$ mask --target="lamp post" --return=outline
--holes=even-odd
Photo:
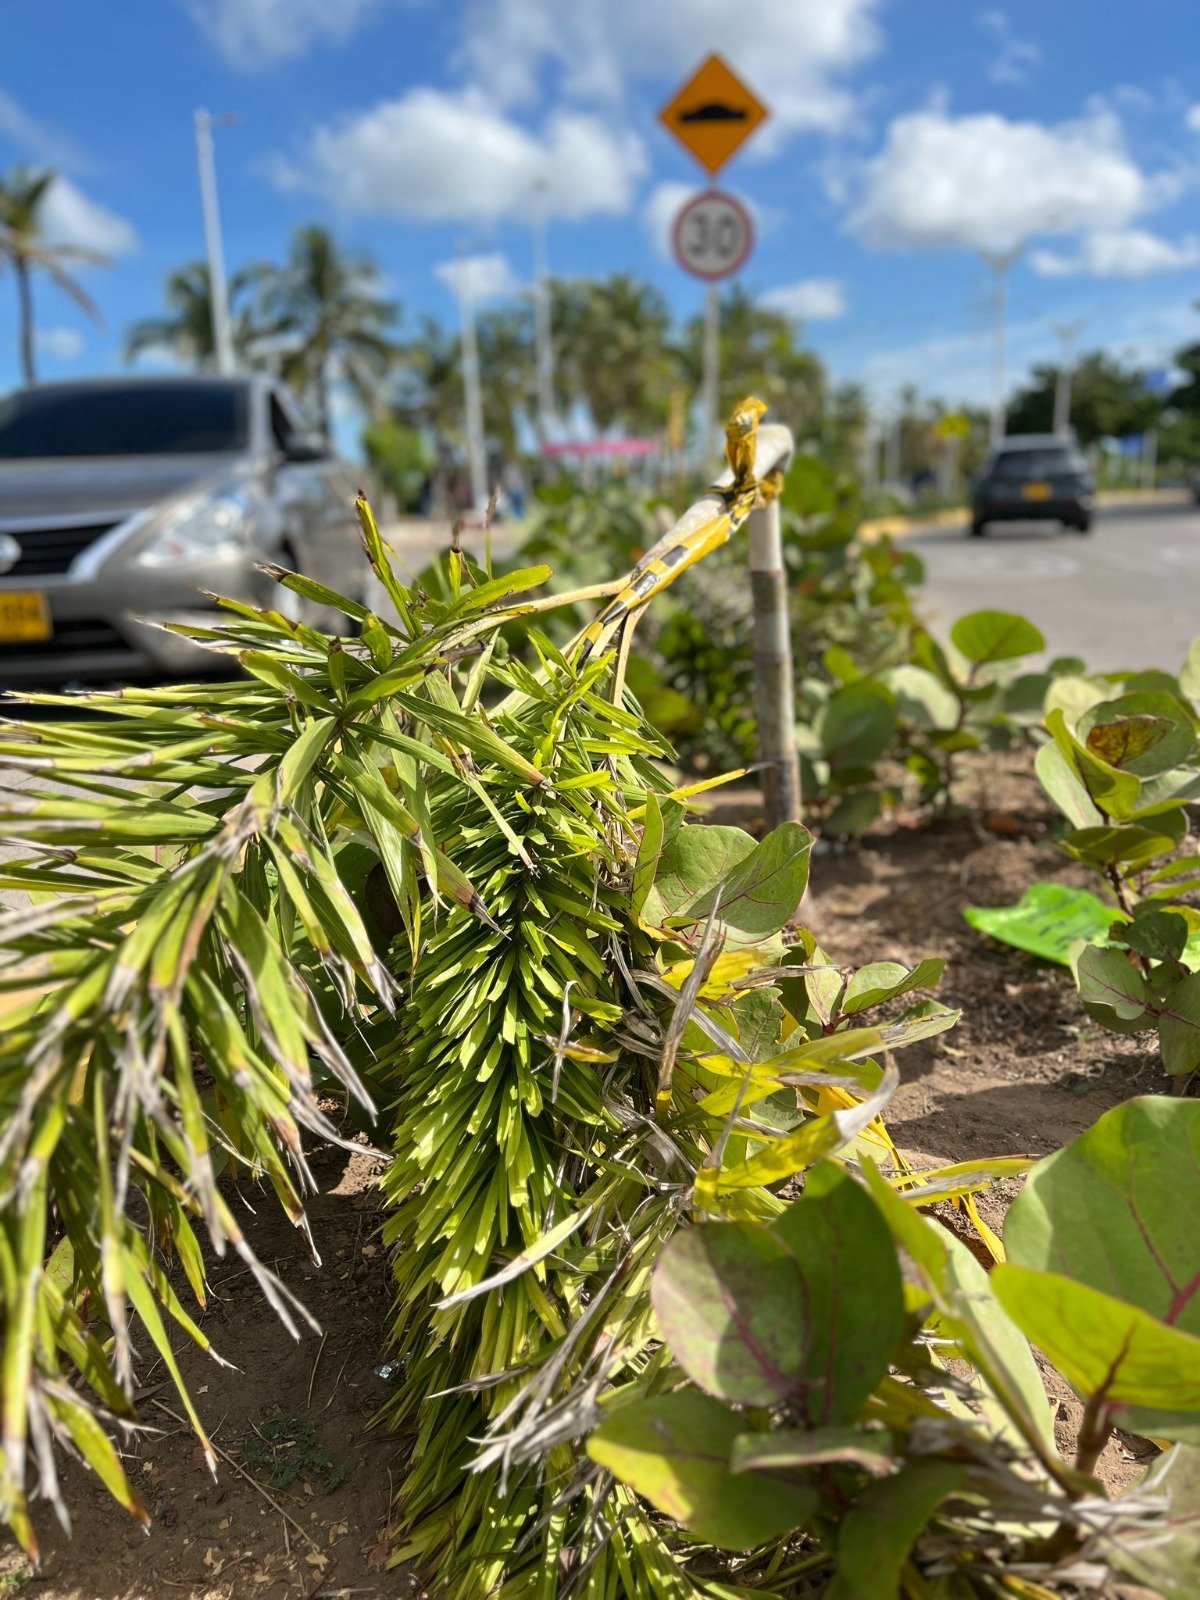
[[[535,185],[533,215],[533,240],[536,386],[539,432],[543,443],[549,438],[554,422],[553,361],[552,328],[547,238],[549,183],[542,179]]]
[[[208,268],[210,304],[216,371],[225,374],[233,372],[235,367],[218,199],[212,132],[214,125],[227,125],[237,120],[233,114],[215,117],[205,109],[197,109],[194,114],[194,126]]]
[[[1083,325],[1082,320],[1071,323],[1057,325],[1054,330],[1061,342],[1062,350],[1055,383],[1053,418],[1053,433],[1066,435],[1070,430],[1071,397],[1074,366],[1074,346]]]
[[[981,252],[993,272],[994,278],[992,303],[993,317],[993,330],[990,439],[993,445],[1004,436],[1006,425],[1006,330],[1008,283],[1009,275],[1024,247],[1024,240],[1002,251],[985,251]]]

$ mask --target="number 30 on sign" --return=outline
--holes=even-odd
[[[676,259],[685,270],[697,277],[711,281],[724,279],[737,272],[749,256],[753,243],[753,230],[750,215],[742,203],[730,195],[719,190],[707,190],[689,199],[677,214],[672,231],[672,244]]]

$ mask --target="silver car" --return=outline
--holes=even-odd
[[[56,384],[21,390],[0,399],[0,683],[55,683],[196,673],[216,664],[211,651],[155,626],[156,622],[214,616],[204,591],[256,601],[335,628],[340,614],[317,613],[254,568],[266,559],[300,570],[356,600],[366,596],[368,576],[354,517],[354,484],[321,437],[307,430],[286,390],[261,376],[120,378]]]

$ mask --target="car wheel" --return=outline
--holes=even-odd
[[[1076,532],[1082,535],[1090,533],[1092,526],[1092,520],[1091,516],[1085,514],[1076,520],[1075,525]]]
[[[975,537],[983,537],[986,531],[987,525],[985,520],[978,518],[973,518],[969,528],[970,536]]]

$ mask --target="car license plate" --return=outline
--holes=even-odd
[[[0,591],[0,643],[22,643],[46,641],[52,637],[52,624],[45,595],[37,591]]]
[[[1051,498],[1052,490],[1051,484],[1047,482],[1026,482],[1023,487],[1023,497],[1028,500],[1035,501],[1044,501]]]

